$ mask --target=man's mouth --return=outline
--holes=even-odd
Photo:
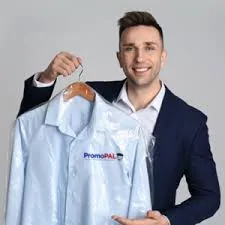
[[[151,67],[133,67],[132,69],[136,72],[140,72],[140,73],[148,71]]]

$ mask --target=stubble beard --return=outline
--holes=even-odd
[[[159,80],[158,75],[159,77],[159,72],[154,72],[156,73],[151,74],[150,73],[146,79],[145,78],[141,79],[141,78],[139,79],[132,76],[127,76],[128,85],[131,85],[133,89],[140,90],[142,90],[151,89],[152,85],[153,87],[155,83]]]

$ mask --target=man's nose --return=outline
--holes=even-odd
[[[136,51],[135,58],[136,62],[138,62],[139,63],[144,61],[144,54],[142,50],[141,49],[137,49]]]

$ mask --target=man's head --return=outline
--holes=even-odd
[[[130,11],[132,12],[127,12],[123,17],[118,20],[119,32],[119,39],[121,39],[122,34],[125,29],[131,27],[139,26],[140,25],[149,26],[153,27],[158,30],[160,36],[163,44],[164,40],[163,35],[163,31],[161,27],[156,20],[150,13],[142,11]]]
[[[132,12],[127,12],[123,17],[119,19],[118,23],[119,27],[119,51],[117,55],[120,65],[124,72],[127,77],[128,83],[132,85],[136,88],[147,87],[147,88],[155,84],[159,84],[159,77],[158,77],[160,70],[163,66],[166,58],[166,53],[164,49],[163,33],[162,29],[155,19],[151,14],[147,12],[134,11]]]

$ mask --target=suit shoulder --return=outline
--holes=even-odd
[[[100,87],[104,88],[113,87],[123,84],[124,80],[117,80],[113,81],[88,81],[87,84],[94,88],[102,88]]]
[[[111,102],[117,97],[123,85],[124,81],[125,80],[119,80],[115,81],[90,81],[86,83],[89,85],[97,92],[103,97],[107,100]]]
[[[202,122],[202,123],[207,121],[207,117],[205,113],[204,113],[200,110],[193,106],[189,104],[184,100],[177,96],[171,92],[169,91],[171,96],[173,96],[174,102],[176,104],[176,108],[182,117],[184,119],[190,122],[190,121],[197,122]]]

